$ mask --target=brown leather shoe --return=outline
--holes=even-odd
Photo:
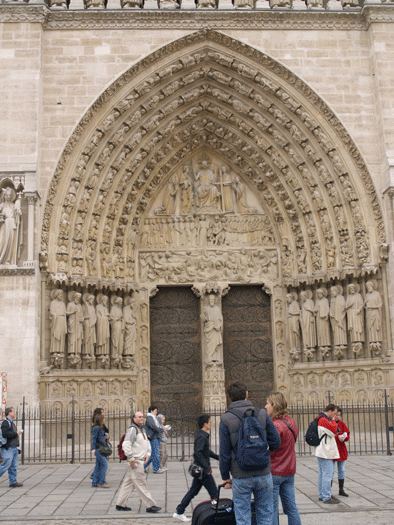
[[[16,483],[11,484],[8,486],[14,488],[18,487],[22,487],[24,485],[21,483],[16,482]]]
[[[110,486],[109,484],[105,484],[99,485],[98,483],[97,487],[102,488],[109,488]]]

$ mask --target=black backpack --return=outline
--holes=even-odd
[[[324,416],[318,416],[311,422],[309,426],[305,435],[305,442],[309,445],[315,447],[319,446],[322,439],[323,439],[324,435],[320,438],[319,439],[318,429],[318,425],[319,419]]]
[[[260,408],[252,408],[245,411],[243,414],[235,409],[228,410],[228,412],[233,414],[241,420],[241,424],[238,433],[238,437],[235,455],[238,465],[242,471],[246,471],[261,470],[267,468],[270,464],[270,459],[268,449],[268,445],[265,430],[257,418]]]

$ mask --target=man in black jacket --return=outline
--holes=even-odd
[[[219,461],[219,456],[210,450],[209,437],[209,433],[211,426],[210,415],[204,414],[198,418],[198,426],[200,430],[196,433],[194,444],[194,463],[203,468],[203,475],[202,479],[193,478],[193,482],[190,489],[177,507],[176,511],[172,516],[180,521],[187,522],[191,520],[184,515],[186,508],[190,502],[199,492],[204,485],[209,494],[211,499],[217,499],[217,486],[212,475],[210,460],[211,457]]]
[[[23,484],[17,482],[18,453],[19,437],[22,431],[18,431],[14,422],[15,416],[15,410],[11,407],[7,407],[5,410],[6,419],[2,422],[1,429],[3,437],[7,439],[6,443],[2,448],[3,463],[0,466],[0,478],[8,470],[9,486],[14,488],[23,486]]]

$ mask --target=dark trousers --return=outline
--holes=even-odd
[[[218,494],[216,484],[212,474],[204,476],[203,480],[199,480],[193,477],[193,482],[189,490],[182,500],[180,504],[178,505],[176,510],[177,514],[183,514],[190,502],[199,492],[204,485],[209,494],[211,499],[216,499]]]

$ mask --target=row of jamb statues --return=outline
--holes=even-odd
[[[332,357],[339,359],[348,357],[348,334],[350,340],[353,357],[373,357],[380,356],[382,352],[383,331],[382,326],[382,309],[383,303],[381,295],[377,290],[377,283],[371,280],[366,282],[366,290],[365,299],[361,296],[359,283],[350,283],[347,288],[347,298],[342,294],[343,290],[341,285],[332,286],[330,290],[331,294],[330,303],[327,297],[328,293],[327,289],[323,287],[316,289],[316,302],[312,298],[312,290],[305,290],[300,292],[301,307],[297,300],[297,293],[293,292],[287,293],[288,315],[288,337],[291,358],[295,361],[299,360],[301,356],[301,334],[304,358],[311,361],[318,359],[330,359],[333,344],[333,352]],[[367,335],[369,343],[369,348],[364,356],[363,350]]]
[[[63,290],[56,289],[51,291],[51,299],[49,316],[51,331],[50,349],[51,361],[51,366],[55,368],[62,368],[66,357],[66,342],[67,344],[67,366],[73,368],[81,365],[86,368],[92,368],[97,364],[101,368],[124,368],[129,369],[135,366],[135,357],[137,342],[137,321],[134,311],[134,300],[130,297],[124,298],[124,307],[122,298],[114,294],[111,298],[111,308],[108,307],[109,297],[101,293],[97,295],[97,306],[94,305],[95,295],[88,293],[82,294],[76,291],[68,292],[69,303],[65,305]]]

